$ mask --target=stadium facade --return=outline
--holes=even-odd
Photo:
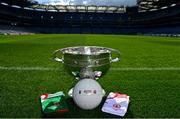
[[[50,5],[36,4],[26,7],[19,6],[15,5],[11,5],[4,2],[0,2],[0,25],[1,27],[0,32],[6,32],[6,30],[11,29],[11,31],[15,30],[32,32],[33,33],[86,33],[109,34],[147,34],[151,33],[160,34],[180,34],[180,3],[172,4],[165,7],[155,7],[151,8],[146,5],[145,4],[143,8],[143,0],[138,1],[139,6],[128,7],[124,6],[102,6],[88,5],[90,6],[84,5]],[[141,9],[147,7],[146,10]]]

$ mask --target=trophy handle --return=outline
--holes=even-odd
[[[73,91],[74,87],[72,88],[68,91],[68,95],[69,97],[73,97]]]
[[[111,63],[120,61],[120,52],[119,51],[114,49],[110,49],[112,52],[113,53],[117,54],[117,56],[118,57],[114,58],[111,57],[111,62],[110,60]]]
[[[106,93],[104,89],[102,89],[103,97],[104,97]]]
[[[61,55],[61,59],[60,57],[59,59],[57,55],[58,53],[62,55],[62,53],[60,49],[55,51],[54,50],[53,56],[53,60],[55,60],[55,61],[63,63],[63,59]]]

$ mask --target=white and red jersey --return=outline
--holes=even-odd
[[[129,102],[129,96],[125,94],[115,93],[111,92],[108,96],[102,108],[102,111],[108,113],[116,115],[121,116],[123,117],[126,113],[128,108]]]

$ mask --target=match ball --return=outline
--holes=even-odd
[[[76,104],[81,108],[85,110],[90,110],[95,108],[101,103],[102,99],[103,95],[104,97],[103,90],[100,85],[96,80],[92,79],[81,79],[75,86],[73,90],[73,99]]]

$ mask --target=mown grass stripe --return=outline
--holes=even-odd
[[[110,70],[115,71],[179,71],[180,69],[180,67],[156,67],[152,68],[148,67],[142,67],[136,68],[131,67],[127,68],[110,68]],[[9,71],[7,70],[22,71],[52,71],[61,70],[61,68],[45,67],[6,67],[0,66],[0,70],[4,70]]]
[[[147,67],[133,68],[129,67],[131,68],[111,68],[111,70],[118,71],[176,71],[180,70],[180,67],[158,67],[150,68],[152,67]]]

